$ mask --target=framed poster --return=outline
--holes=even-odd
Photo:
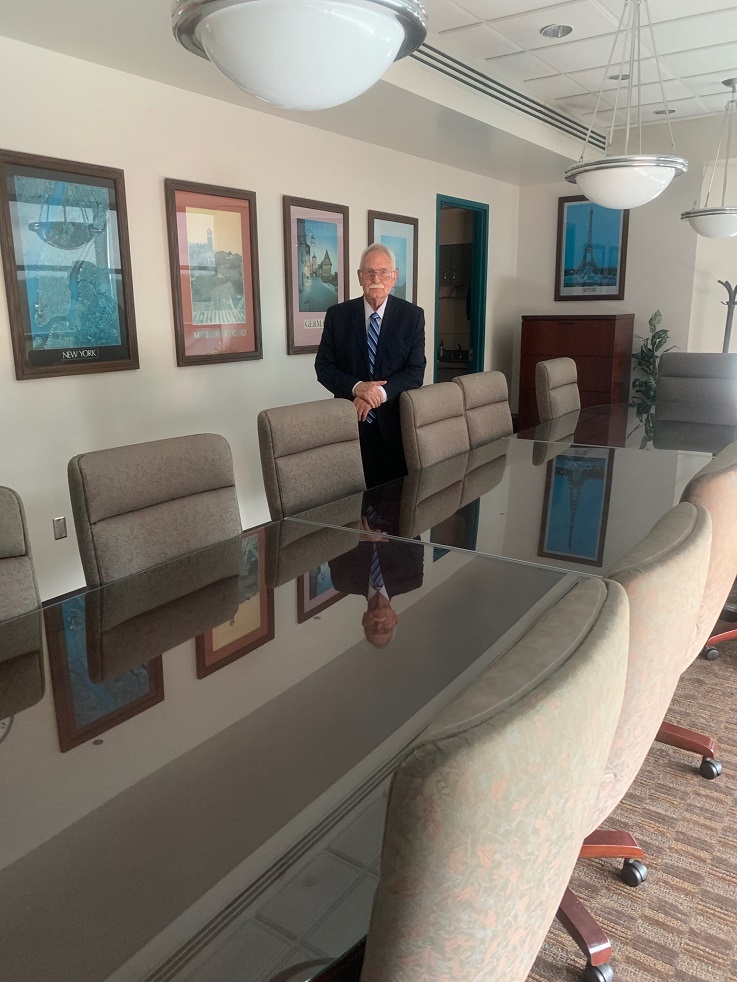
[[[92,681],[87,667],[85,593],[80,593],[44,610],[50,669],[60,748],[65,753],[163,701],[164,695],[162,660],[160,656],[125,673],[118,678],[98,683]]]
[[[368,244],[382,244],[391,249],[394,254],[398,272],[397,281],[391,294],[417,304],[418,239],[418,219],[369,210],[368,215]]]
[[[624,299],[629,211],[604,208],[582,196],[559,197],[558,206],[555,300],[620,300]]]
[[[557,455],[548,462],[538,553],[540,557],[567,559],[584,564],[602,567],[608,515],[614,450],[607,448],[572,448],[565,453]]]
[[[262,358],[255,192],[184,182],[165,179],[165,192],[177,366],[209,364]]]
[[[265,534],[263,529],[253,533],[244,533],[241,545],[240,603],[233,619],[197,637],[196,642],[196,677],[202,679],[274,639],[275,634],[274,609],[274,590],[266,588],[264,559],[265,545]]]
[[[326,309],[349,298],[348,261],[348,207],[293,197],[283,196],[283,210],[288,354],[316,352],[321,338]]]
[[[0,150],[0,235],[16,375],[18,380],[139,368],[135,325],[123,170]]]
[[[326,562],[297,578],[297,615],[298,623],[303,623],[321,612],[347,595],[334,589],[329,564]]]

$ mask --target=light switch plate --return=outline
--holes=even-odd
[[[67,537],[67,529],[66,518],[62,516],[53,519],[52,522],[55,540],[58,540]]]

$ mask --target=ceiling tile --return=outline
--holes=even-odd
[[[421,0],[428,16],[428,29],[435,33],[476,23],[479,19],[449,0]]]
[[[734,9],[737,13],[737,6],[733,0],[698,0],[698,11],[694,10],[696,0],[649,0],[650,15],[654,24],[663,21],[689,16],[696,12],[701,15],[714,11]],[[615,15],[619,18],[625,0],[598,0],[602,5],[610,8]]]
[[[502,38],[490,28],[482,23],[472,26],[442,33],[442,37],[452,43],[460,54],[467,57],[484,60],[491,57],[495,57],[517,51],[518,47],[506,39]]]
[[[687,76],[683,81],[695,96],[700,97],[721,98],[725,105],[731,94],[730,89],[721,83],[728,77],[737,77],[737,71],[730,75],[724,72],[714,72],[693,76]]]
[[[530,48],[557,46],[576,40],[608,34],[616,27],[616,23],[587,0],[579,0],[551,10],[550,8],[506,18],[497,18],[492,22],[495,29],[521,47]],[[549,39],[542,36],[539,30],[552,23],[561,23],[573,27],[573,32],[564,39]],[[557,20],[552,16],[555,12],[561,19]]]
[[[725,77],[730,74],[737,74],[737,40],[726,43],[662,56],[660,60],[675,76],[683,76],[713,72],[725,71]]]
[[[537,8],[552,7],[557,6],[549,0],[507,0],[459,0],[460,4],[475,15],[481,20],[491,20],[497,18],[526,12]]]
[[[489,59],[487,63],[487,69],[492,73],[497,70],[510,78],[523,81],[533,78],[540,78],[551,74],[551,66],[529,52],[518,53]]]
[[[736,20],[734,11],[720,11],[707,14],[701,14],[676,20],[659,23],[654,32],[658,53],[662,55],[687,49],[712,45],[717,45],[725,39],[735,37]]]
[[[526,87],[539,98],[550,100],[561,99],[576,95],[584,94],[587,90],[567,76],[558,74],[526,81]]]
[[[552,65],[557,69],[568,73],[597,66],[606,67],[610,57],[614,33],[609,35],[561,44],[546,48],[539,53]],[[615,65],[619,64],[618,57]]]
[[[570,77],[575,81],[591,91],[598,91],[601,86],[604,75],[604,65],[593,69],[581,71],[571,72]],[[657,82],[659,77],[656,63],[654,58],[645,58],[640,65],[640,77],[643,84]],[[606,78],[604,85],[605,90],[617,88],[617,81]],[[664,79],[671,77],[670,73],[665,70],[661,63],[660,77]],[[614,66],[610,71],[610,75],[618,70],[618,66]]]

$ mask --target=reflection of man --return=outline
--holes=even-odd
[[[358,273],[364,296],[333,306],[326,313],[322,338],[316,358],[315,367],[318,380],[337,397],[353,400],[357,412],[365,478],[368,488],[406,474],[399,415],[399,398],[400,392],[422,386],[425,364],[424,311],[417,306],[390,295],[397,278],[394,257],[390,249],[375,243],[364,250]]]
[[[423,584],[423,573],[424,551],[422,546],[385,538],[380,534],[371,532],[355,548],[329,562],[334,589],[367,597],[367,609],[362,618],[362,623],[366,639],[375,647],[383,647],[392,641],[399,616],[392,607],[391,601],[394,596],[417,589]]]

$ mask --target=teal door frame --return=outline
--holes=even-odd
[[[437,357],[439,338],[440,237],[440,226],[441,210],[443,206],[463,208],[473,213],[474,217],[472,248],[472,282],[474,287],[471,298],[470,347],[474,350],[470,366],[471,373],[483,371],[484,365],[487,282],[489,229],[489,204],[437,194],[436,199],[436,274],[433,361],[433,380],[437,383]]]

